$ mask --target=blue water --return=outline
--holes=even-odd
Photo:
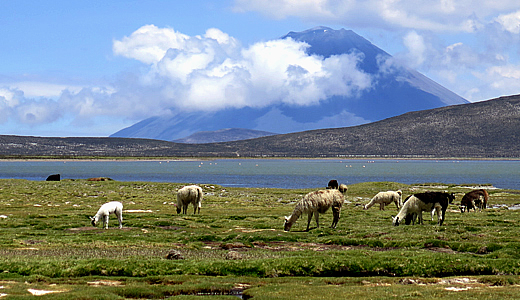
[[[84,179],[92,177],[108,177],[120,181],[141,181],[215,184],[231,187],[301,188],[325,187],[330,179],[336,179],[339,183],[352,184],[361,182],[390,181],[408,184],[421,183],[478,184],[490,184],[499,188],[520,189],[520,161],[426,160],[353,160],[327,159],[220,159],[208,161],[37,161],[0,161],[0,178],[12,178],[34,180],[45,180],[48,175],[57,173],[61,174],[62,179]]]

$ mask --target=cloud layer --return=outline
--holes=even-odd
[[[276,19],[295,17],[314,22],[321,22],[342,24],[357,28],[364,27],[391,29],[406,29],[440,31],[463,31],[470,32],[482,26],[497,15],[506,12],[514,11],[519,9],[518,1],[511,0],[497,1],[489,0],[478,1],[464,0],[378,0],[351,0],[347,1],[325,0],[269,0],[265,1],[245,0],[235,0],[234,11],[239,12],[255,11]],[[511,21],[518,24],[518,19]]]

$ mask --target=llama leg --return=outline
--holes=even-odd
[[[440,224],[438,225],[442,225],[445,218],[445,213],[446,209],[444,207],[441,211],[441,217]]]
[[[380,204],[380,210],[384,210],[384,207],[385,205],[382,201]]]
[[[306,231],[309,231],[310,223],[312,219],[313,213],[312,211],[308,213],[308,220],[307,227]]]
[[[119,227],[121,230],[123,226],[122,225],[123,218],[122,216],[122,212],[121,212],[116,216],[118,217]]]
[[[108,229],[109,215],[105,215],[104,217],[103,215],[103,225],[104,229]]]
[[[331,227],[332,228],[336,228],[338,222],[340,217],[340,210],[337,208],[333,207],[333,221]]]
[[[319,212],[316,212],[315,214],[315,218],[317,226],[318,229],[319,227]]]

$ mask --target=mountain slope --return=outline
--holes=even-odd
[[[520,157],[520,95],[480,102],[407,113],[399,116],[368,124],[353,127],[316,130],[269,137],[248,141],[242,141],[224,144],[237,149],[237,153],[247,156],[259,155],[265,153],[275,156],[310,156],[314,157],[327,156],[369,156],[454,157]]]
[[[461,157],[485,158],[489,157],[520,158],[520,94],[476,103],[457,105],[422,111],[411,112],[395,117],[368,124],[351,127],[316,130],[265,137],[242,141],[208,144],[181,144],[163,141],[140,139],[116,138],[50,138],[7,136],[0,136],[0,156],[16,157],[21,155],[36,156],[122,156],[173,157],[177,156],[198,157],[358,157],[366,156],[375,157],[434,157],[438,158]]]
[[[250,139],[267,136],[275,135],[275,133],[262,131],[251,130],[247,129],[233,128],[228,128],[215,131],[203,131],[195,133],[185,138],[175,140],[172,142],[181,143],[187,143],[194,144],[209,143],[224,142]]]
[[[209,113],[185,113],[149,118],[113,134],[112,137],[137,137],[170,140],[182,138],[199,131],[213,131],[225,128],[241,128],[283,133],[296,132],[313,129],[352,126],[380,120],[407,112],[440,107],[448,105],[467,103],[467,101],[416,71],[394,65],[381,67],[380,62],[392,57],[388,54],[351,30],[335,30],[323,26],[301,32],[291,32],[283,37],[305,42],[309,44],[308,53],[325,57],[358,52],[362,58],[358,68],[371,76],[374,84],[371,88],[353,96],[333,96],[316,105],[302,106],[292,106],[279,104],[261,108],[228,109]]]

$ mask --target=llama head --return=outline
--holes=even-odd
[[[448,194],[448,201],[450,204],[454,201],[455,197],[454,193],[450,193],[452,194]]]
[[[292,223],[289,222],[290,217],[286,216],[285,215],[284,230],[285,231],[290,231],[291,227],[292,227]]]
[[[394,226],[399,226],[399,221],[400,223],[399,217],[393,217],[392,215],[392,220],[393,220],[392,222]]]
[[[341,184],[339,187],[339,191],[342,193],[346,193],[348,189],[348,186],[344,184]]]
[[[91,221],[92,226],[94,226],[95,227],[97,223],[98,219],[97,221],[96,217],[89,217]]]
[[[180,214],[181,212],[181,207],[179,206],[177,206],[177,213]]]

